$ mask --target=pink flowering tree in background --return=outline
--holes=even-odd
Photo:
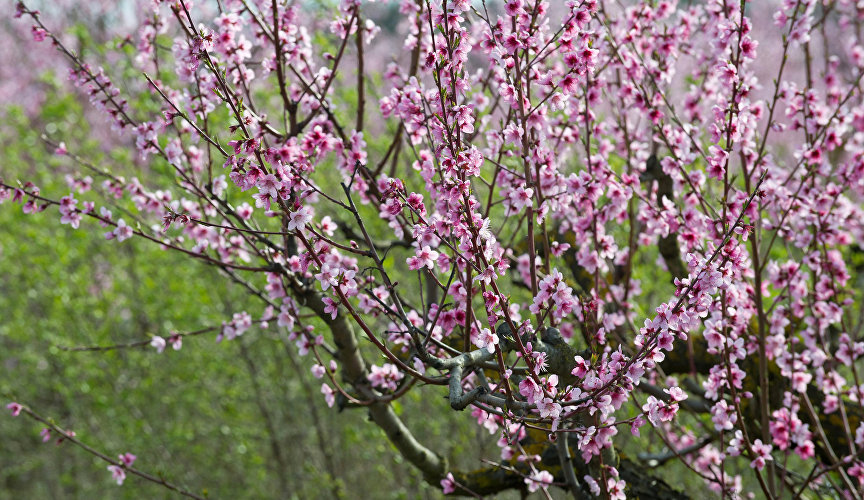
[[[232,312],[219,327],[160,335],[111,348],[194,349],[196,342],[227,342],[268,329],[286,329],[300,354],[314,358],[312,372],[329,407],[366,412],[402,457],[448,495],[486,496],[510,489],[546,495],[558,488],[577,498],[700,498],[704,491],[680,491],[660,466],[676,460],[719,498],[824,496],[858,498],[864,496],[864,387],[856,370],[864,350],[858,258],[864,231],[864,104],[862,98],[864,6],[850,0],[571,1],[514,0],[498,2],[402,0],[396,43],[373,21],[379,5],[346,0],[330,11],[278,0],[229,0],[204,6],[180,0],[152,2],[130,39],[138,80],[115,84],[110,64],[79,56],[35,9],[19,2],[16,13],[38,43],[51,45],[75,84],[139,160],[139,175],[126,179],[110,164],[92,163],[57,136],[54,148],[81,168],[69,192],[45,192],[25,179],[2,178],[0,200],[79,230],[104,232],[106,251],[134,237],[218,270],[227,282],[249,293],[259,307]],[[489,431],[501,451],[468,470],[454,468],[434,437],[405,425],[393,403],[422,386]],[[117,484],[134,475],[196,499],[207,486],[182,487],[146,468],[147,457],[105,454],[21,400],[7,409],[45,423],[44,438],[66,440],[103,459]]]

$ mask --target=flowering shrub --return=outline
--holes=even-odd
[[[654,467],[677,459],[718,496],[734,498],[753,492],[772,498],[816,492],[859,498],[864,491],[862,390],[856,369],[863,350],[856,261],[864,231],[864,105],[860,94],[864,49],[858,41],[864,10],[854,2],[835,0],[634,2],[511,0],[501,3],[405,0],[399,4],[402,49],[383,43],[369,4],[348,0],[327,15],[292,3],[237,0],[200,8],[182,0],[155,3],[136,34],[133,64],[144,73],[138,85],[116,85],[109,70],[72,52],[33,9],[19,2],[16,16],[29,20],[34,41],[53,44],[70,67],[69,76],[149,168],[131,180],[76,155],[73,144],[56,144],[57,152],[83,167],[68,193],[44,193],[26,179],[1,181],[0,197],[80,230],[101,230],[111,246],[136,237],[217,269],[261,302],[257,312],[237,311],[219,327],[160,335],[120,347],[181,350],[186,336],[210,335],[222,343],[269,328],[286,328],[300,355],[315,357],[312,373],[328,406],[365,409],[404,459],[447,494],[482,496],[513,488],[534,492],[560,487],[577,496],[677,498],[683,496]],[[419,383],[430,385],[499,439],[501,459],[475,471],[458,471],[394,411],[393,404]],[[7,408],[44,422],[46,441],[53,432],[101,457],[119,484],[131,473],[194,498],[202,496],[131,466],[135,455],[103,455],[18,401]],[[374,68],[382,56],[394,62]]]

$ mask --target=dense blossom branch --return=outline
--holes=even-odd
[[[393,30],[405,36],[400,51],[380,34],[378,7],[347,0],[325,13],[274,0],[228,0],[212,11],[182,1],[153,3],[149,18],[172,21],[143,27],[134,66],[143,82],[119,89],[105,69],[92,67],[53,34],[37,12],[19,2],[16,16],[31,19],[35,41],[50,41],[70,65],[72,80],[150,167],[127,181],[118,165],[95,165],[51,137],[48,145],[103,181],[97,194],[91,177],[70,177],[71,194],[46,196],[25,179],[0,181],[0,201],[10,199],[30,214],[57,207],[62,225],[110,227],[107,240],[143,239],[215,267],[264,309],[256,322],[239,304],[222,326],[131,343],[72,349],[97,351],[146,345],[179,347],[182,337],[219,331],[218,340],[236,338],[254,326],[279,328],[309,360],[328,406],[365,410],[404,458],[445,493],[479,496],[514,488],[532,492],[560,486],[577,498],[677,498],[681,495],[654,475],[659,466],[675,459],[722,499],[743,497],[745,485],[770,498],[828,488],[851,499],[864,494],[861,358],[864,348],[854,242],[864,239],[864,107],[860,85],[864,70],[860,9],[850,2],[713,0],[706,2],[573,0],[559,4],[542,0],[488,2],[401,0]],[[456,471],[396,414],[392,402],[426,384],[499,438],[501,460],[475,472]],[[825,35],[829,27],[855,43],[839,45]],[[171,58],[157,57],[162,38],[171,41]],[[274,460],[283,460],[268,414]],[[634,446],[645,465],[626,458]],[[113,218],[108,203],[131,221]],[[825,61],[817,66],[815,36]]]

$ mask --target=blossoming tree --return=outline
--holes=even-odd
[[[75,54],[33,8],[19,2],[15,16],[28,20],[35,41],[52,44],[70,67],[69,76],[143,160],[163,167],[129,180],[76,154],[74,143],[53,146],[82,168],[69,193],[46,193],[25,179],[2,179],[0,198],[79,230],[103,231],[109,247],[136,237],[211,267],[261,303],[257,311],[235,311],[220,327],[161,335],[114,347],[151,349],[154,356],[195,336],[225,342],[269,328],[286,329],[302,355],[314,357],[313,373],[329,406],[368,413],[403,458],[446,494],[484,496],[510,489],[543,493],[557,487],[577,498],[680,498],[700,495],[668,485],[659,466],[677,460],[719,497],[793,497],[813,493],[859,498],[864,494],[864,389],[856,369],[864,351],[857,257],[864,232],[864,103],[862,99],[864,6],[848,0],[705,1],[510,0],[506,2],[402,0],[398,6],[404,45],[381,40],[372,5],[345,0],[325,16],[303,4],[278,0],[229,0],[202,6],[179,0],[153,2],[134,39],[138,84],[114,85],[111,70]],[[407,428],[392,405],[419,385],[434,386],[453,408],[497,436],[501,453],[472,470],[456,470],[420,429]],[[45,437],[67,440],[102,458],[118,484],[131,474],[197,499],[205,495],[134,466],[131,452],[115,458],[92,447],[19,400],[8,409],[46,423]],[[336,50],[321,49],[324,36]],[[132,97],[150,104],[132,108]]]

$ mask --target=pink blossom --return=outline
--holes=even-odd
[[[290,214],[290,219],[285,228],[289,231],[302,230],[312,219],[312,213],[310,208],[304,206]]]
[[[373,365],[371,368],[371,372],[368,378],[372,386],[378,388],[386,390],[394,391],[398,388],[398,383],[404,376],[394,364],[386,363],[381,366]]]
[[[39,42],[44,41],[48,34],[45,30],[37,26],[33,26],[31,31],[34,41]]]
[[[116,481],[117,485],[122,485],[126,478],[125,470],[121,467],[116,465],[111,465],[106,468],[111,472],[112,480]]]
[[[467,134],[474,132],[474,118],[472,109],[468,106],[459,106],[455,111],[456,119],[461,131]]]
[[[531,475],[524,480],[527,485],[529,492],[534,492],[541,488],[545,489],[553,483],[554,477],[548,471],[542,470],[536,473]]]
[[[494,352],[495,348],[499,341],[498,336],[488,328],[483,328],[480,332],[476,337],[474,343],[478,348],[482,349],[486,349],[490,352]]]
[[[19,404],[15,402],[14,402],[7,404],[6,408],[9,409],[13,417],[17,417],[20,413],[23,407]]]
[[[625,481],[615,478],[607,478],[607,492],[609,496],[610,500],[625,500],[626,498],[625,489],[626,485]]]
[[[321,387],[321,393],[324,395],[327,406],[332,408],[335,402],[336,392],[331,387],[324,382]]]
[[[600,486],[595,479],[590,476],[586,475],[582,478],[586,483],[588,485],[589,489],[594,496],[600,496],[601,492]]]
[[[137,458],[136,456],[128,452],[118,456],[121,462],[122,462],[124,467],[131,467]]]
[[[331,285],[334,286],[338,283],[336,278],[338,273],[333,269],[331,269],[329,265],[325,263],[322,265],[319,273],[315,275],[316,279],[320,282],[322,289],[326,291]]]
[[[279,190],[281,187],[281,182],[272,174],[268,174],[257,180],[257,185],[261,193],[269,195],[271,198],[276,199],[279,195]]]
[[[166,346],[166,342],[164,338],[160,336],[153,336],[151,340],[150,345],[156,349],[158,353],[162,353]]]
[[[712,417],[711,417],[717,430],[732,430],[737,420],[737,416],[735,413],[734,407],[729,406],[726,401],[721,399],[711,408]]]
[[[772,448],[770,444],[763,444],[760,439],[756,439],[752,445],[753,453],[756,457],[751,461],[750,466],[758,470],[762,470],[764,468],[766,461],[772,460],[771,454]]]
[[[508,16],[514,17],[522,13],[523,4],[522,0],[508,0],[505,5],[505,11]]]
[[[537,409],[541,418],[549,418],[555,420],[559,418],[562,409],[560,404],[547,397],[536,401]]]
[[[330,314],[331,319],[335,320],[337,316],[338,312],[338,302],[328,297],[321,298],[325,304],[325,308],[324,310],[325,314]]]
[[[418,270],[426,267],[431,270],[433,270],[437,259],[439,255],[439,253],[433,250],[427,245],[415,252],[415,256],[407,259],[407,262],[410,270]]]
[[[857,479],[860,485],[864,484],[864,465],[860,462],[855,462],[853,466],[848,469],[848,473],[850,477]]]
[[[117,241],[121,242],[132,237],[133,233],[133,229],[127,225],[123,218],[120,218],[117,222],[116,227],[112,233],[114,238],[116,236]]]
[[[455,492],[456,488],[456,484],[455,479],[452,473],[448,473],[440,482],[442,488],[442,492],[446,495]]]
[[[529,188],[520,187],[511,193],[510,198],[511,205],[517,210],[519,210],[532,205],[533,189]]]

